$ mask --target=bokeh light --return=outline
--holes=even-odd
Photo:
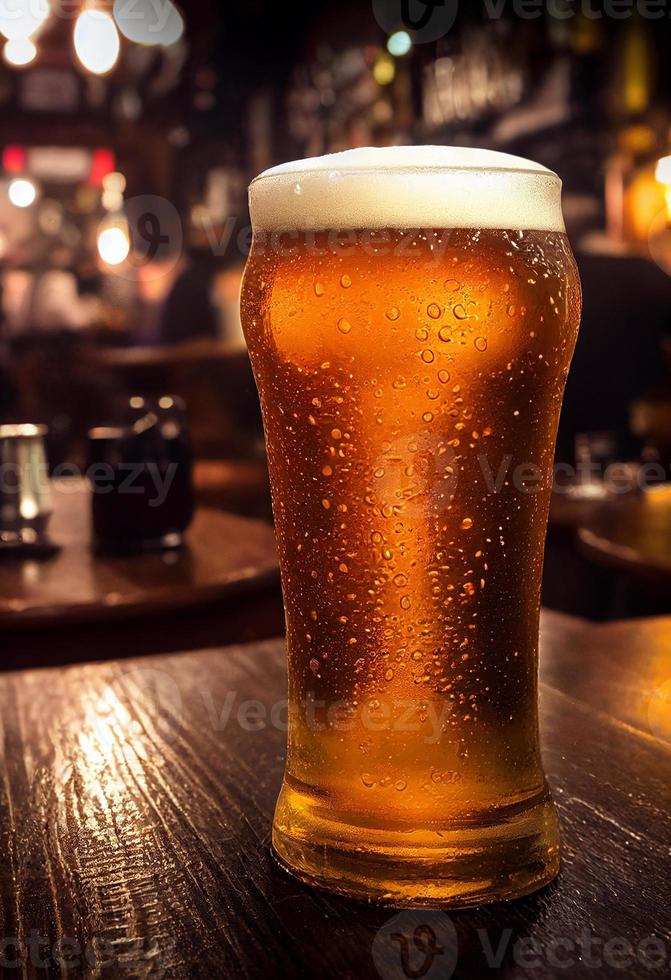
[[[18,178],[11,181],[8,188],[8,196],[11,203],[15,206],[21,208],[25,208],[29,207],[35,202],[37,195],[37,188],[33,182],[24,178]]]
[[[119,265],[125,261],[129,254],[130,250],[130,242],[128,234],[121,226],[107,226],[100,230],[97,243],[100,257],[105,263],[111,266]]]
[[[35,58],[37,54],[37,49],[34,43],[28,38],[11,38],[5,44],[3,50],[3,56],[5,61],[10,65],[16,67],[23,67],[29,65]]]
[[[388,38],[387,47],[389,53],[396,57],[401,57],[408,53],[412,46],[412,40],[409,34],[405,31],[397,31]]]
[[[117,62],[120,51],[120,42],[119,35],[112,17],[104,11],[89,9],[82,12],[77,19],[74,32],[74,45],[77,56],[82,65],[90,72],[97,75],[104,75],[113,69]]]
[[[395,77],[396,69],[393,59],[382,53],[376,61],[373,67],[373,77],[378,84],[383,86],[391,83]]]

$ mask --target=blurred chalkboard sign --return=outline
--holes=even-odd
[[[70,71],[48,68],[39,68],[23,74],[19,77],[17,94],[19,106],[24,110],[34,112],[58,112],[65,113],[78,111],[80,104],[80,85],[77,76]]]

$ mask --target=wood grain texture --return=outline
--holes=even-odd
[[[285,674],[283,642],[272,641],[244,647],[4,675],[0,679],[1,768],[0,773],[0,957],[6,957],[2,976],[225,978],[305,977],[332,978],[403,978],[396,932],[412,941],[415,925],[430,913],[408,913],[390,930],[395,912],[330,897],[297,883],[275,866],[269,851],[270,821],[283,767]],[[671,963],[670,888],[671,747],[652,730],[629,723],[608,710],[613,659],[627,684],[627,651],[645,669],[647,645],[671,634],[670,621],[595,628],[559,616],[545,621],[546,651],[542,708],[544,757],[562,820],[564,864],[560,879],[541,893],[519,901],[440,918],[439,934],[453,938],[427,976],[466,978],[643,978],[668,976]],[[590,661],[590,682],[583,686],[575,676],[576,643]],[[639,943],[653,936],[658,945],[642,947],[662,964],[653,970],[643,961]],[[55,943],[70,953],[69,971],[53,956]],[[587,958],[574,945],[580,936],[593,942]],[[487,952],[502,957],[497,968],[488,963]]]
[[[95,555],[91,550],[90,497],[83,481],[54,481],[54,513],[48,533],[61,550],[55,557],[39,561],[4,558],[0,563],[0,630],[67,625],[89,621],[104,623],[133,616],[149,616],[178,609],[188,609],[280,583],[274,534],[270,524],[204,508],[198,510],[181,550],[130,556]]]
[[[541,624],[542,649],[541,674],[545,683],[565,692],[589,705],[592,709],[633,727],[645,735],[653,734],[671,744],[671,618],[664,617],[599,624],[590,623],[550,611],[544,611]]]

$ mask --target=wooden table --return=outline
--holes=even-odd
[[[96,555],[91,548],[91,513],[89,492],[83,480],[54,481],[54,513],[49,526],[49,536],[61,549],[54,557],[38,559],[7,555],[0,557],[0,667],[7,667],[9,651],[16,651],[19,666],[41,649],[47,662],[58,644],[63,648],[62,660],[82,647],[85,658],[104,656],[118,655],[134,644],[136,651],[175,649],[169,640],[170,624],[179,614],[202,620],[215,608],[220,616],[227,609],[233,614],[260,596],[271,595],[273,634],[282,625],[279,577],[274,532],[270,524],[203,507],[198,509],[182,549],[131,556]],[[196,636],[191,642],[225,642],[240,638],[240,633],[219,634],[214,640]],[[84,636],[88,627],[89,642],[77,645],[72,638],[77,630]],[[122,624],[130,624],[124,637]]]
[[[415,927],[428,924],[443,942],[442,967],[422,975],[445,978],[623,978],[668,977],[671,961],[670,885],[671,737],[671,619],[596,626],[553,614],[544,614],[542,724],[545,763],[560,814],[563,831],[563,869],[560,879],[542,892],[516,902],[458,913],[398,913],[329,896],[301,885],[276,867],[268,850],[270,822],[282,771],[285,734],[269,720],[286,692],[282,641],[165,657],[0,675],[0,716],[3,730],[0,793],[0,935],[17,939],[0,949],[0,955],[21,961],[7,976],[65,975],[54,960],[54,946],[67,950],[72,967],[66,976],[201,978],[401,978],[400,943],[405,938],[415,956]],[[239,707],[250,698],[262,702],[254,723],[240,723]],[[50,971],[38,974],[28,961],[40,952]],[[501,955],[498,973],[486,960]],[[579,961],[576,943],[589,945]],[[649,970],[644,955],[659,966]]]
[[[613,569],[627,572],[642,579],[661,583],[671,587],[671,489],[667,484],[638,495],[628,494],[621,499],[615,498],[601,504],[593,509],[578,531],[578,537],[581,549],[586,556],[599,563]]]

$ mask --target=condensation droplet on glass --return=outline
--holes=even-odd
[[[485,352],[487,349],[487,339],[483,337],[477,337],[474,342],[475,349],[481,352]]]
[[[432,319],[438,319],[441,317],[442,313],[441,307],[438,304],[432,303],[427,306],[427,315]]]
[[[398,320],[400,316],[400,312],[398,308],[394,307],[387,311],[385,315],[389,320],[393,321]]]
[[[434,352],[429,349],[425,349],[421,355],[422,360],[426,363],[432,363],[435,358]]]
[[[470,517],[465,517],[461,522],[461,528],[465,530],[471,529],[473,526],[473,521]]]
[[[351,331],[352,327],[351,323],[343,318],[338,321],[338,328],[342,334],[347,334]]]
[[[321,282],[318,281],[314,283],[314,290],[316,297],[320,297],[324,295],[325,289]]]
[[[352,283],[351,277],[347,274],[343,274],[340,281],[342,287],[347,288],[351,287]]]
[[[441,369],[438,373],[438,377],[439,381],[443,384],[447,384],[450,379],[450,374],[448,370]]]

